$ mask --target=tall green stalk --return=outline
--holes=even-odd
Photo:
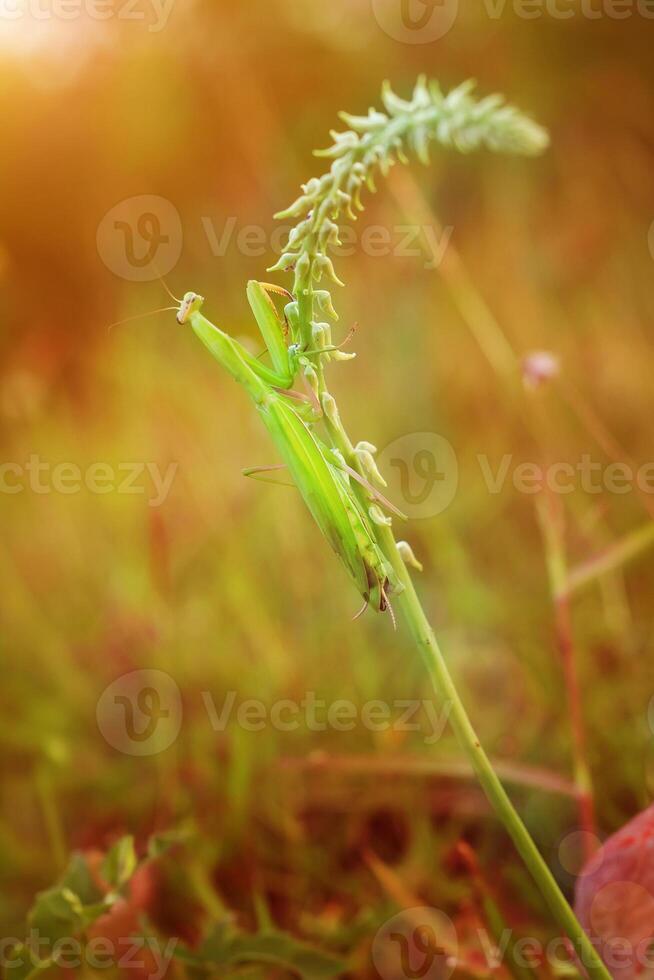
[[[571,940],[578,955],[591,976],[606,978],[610,976],[589,938],[581,926],[497,776],[489,759],[482,747],[459,695],[433,631],[427,619],[410,577],[400,557],[390,529],[387,533],[387,554],[390,558],[395,550],[395,566],[406,588],[397,598],[412,635],[421,653],[437,695],[450,707],[449,720],[460,744],[473,766],[481,785],[534,879],[558,924]]]
[[[352,219],[362,207],[360,195],[364,187],[374,190],[374,173],[385,174],[394,162],[409,162],[405,150],[412,150],[427,164],[430,141],[453,147],[463,152],[485,146],[498,152],[537,155],[549,145],[546,131],[495,95],[477,102],[471,95],[472,84],[468,82],[447,94],[420,78],[409,101],[398,98],[386,84],[382,96],[386,113],[371,109],[367,116],[340,115],[350,128],[344,133],[332,133],[334,145],[319,154],[333,160],[328,172],[304,185],[301,197],[276,217],[297,219],[283,254],[273,269],[294,272],[293,292],[297,302],[297,317],[291,325],[295,340],[306,349],[323,348],[331,343],[330,326],[318,317],[336,318],[329,289],[317,288],[323,278],[340,285],[328,253],[331,246],[339,244],[339,220],[343,212]],[[351,489],[371,517],[377,542],[395,569],[402,587],[394,596],[424,661],[437,696],[450,707],[449,721],[487,796],[532,875],[559,926],[567,934],[590,977],[611,978],[592,943],[580,925],[499,780],[468,717],[435,636],[422,607],[405,564],[406,550],[399,547],[389,523],[364,487],[354,482]],[[304,358],[304,372],[322,406],[328,438],[349,465],[368,481],[383,483],[373,460],[374,447],[367,443],[353,445],[341,421],[335,401],[325,382],[325,366],[342,355],[337,352],[310,355]]]

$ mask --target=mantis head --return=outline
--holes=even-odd
[[[179,324],[185,324],[192,314],[199,311],[202,306],[204,301],[204,297],[194,292],[186,292],[181,301],[177,313],[176,319]]]

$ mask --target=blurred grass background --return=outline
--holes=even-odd
[[[50,462],[178,464],[170,495],[155,509],[143,495],[4,493],[0,566],[3,810],[0,826],[0,918],[11,935],[20,928],[34,892],[52,882],[70,848],[104,848],[121,833],[146,834],[192,819],[205,841],[207,868],[222,899],[248,921],[254,892],[265,894],[277,923],[305,934],[329,933],[347,948],[363,948],[399,899],[375,860],[411,895],[457,915],[476,914],[475,888],[450,856],[458,839],[468,840],[491,881],[498,865],[508,916],[552,926],[473,782],[438,770],[461,759],[449,734],[428,747],[421,733],[308,731],[211,729],[201,692],[273,702],[314,692],[326,701],[432,697],[406,636],[372,613],[351,623],[359,601],[292,492],[243,480],[240,468],[275,461],[247,400],[168,313],[107,330],[112,321],[168,304],[160,284],[127,281],[104,264],[95,240],[103,215],[127,197],[154,193],[170,201],[181,217],[184,248],[167,281],[177,295],[190,288],[205,294],[207,314],[231,333],[257,341],[244,290],[248,278],[266,279],[272,255],[248,256],[235,245],[238,229],[256,223],[270,240],[274,212],[295,198],[300,182],[322,169],[310,151],[326,144],[338,110],[366,111],[386,78],[405,96],[421,71],[450,87],[473,75],[483,95],[497,90],[552,130],[552,148],[538,161],[434,151],[434,166],[395,174],[359,220],[391,228],[416,219],[402,204],[411,196],[453,230],[443,268],[429,271],[421,259],[355,254],[337,262],[348,288],[337,295],[342,331],[357,320],[356,360],[331,372],[342,413],[353,435],[383,447],[408,432],[437,431],[453,443],[460,466],[459,491],[444,514],[411,523],[407,535],[425,565],[419,588],[490,754],[515,770],[514,797],[564,887],[573,885],[558,845],[579,824],[575,801],[518,766],[572,780],[569,717],[535,500],[511,489],[489,495],[475,457],[486,452],[496,470],[505,452],[518,460],[610,458],[563,394],[568,382],[612,434],[626,460],[651,460],[653,267],[647,235],[654,217],[654,107],[650,20],[520,18],[508,8],[494,21],[482,7],[461,10],[451,32],[432,44],[401,44],[382,31],[367,2],[272,0],[265,4],[177,3],[162,31],[122,19],[3,23],[0,62],[4,153],[0,157],[0,316],[2,459],[23,464],[33,453]],[[652,692],[651,554],[646,551],[574,597],[574,639],[599,829],[608,833],[649,801],[653,774],[647,708]],[[142,667],[165,670],[181,689],[184,716],[179,738],[164,752],[144,759],[122,754],[106,743],[95,722],[98,697],[115,678]],[[518,355],[544,348],[559,356],[565,383],[538,394],[540,442],[525,421],[530,410],[512,380],[494,372],[456,304],[450,273],[455,252]],[[572,567],[650,521],[652,504],[635,493],[591,496],[580,490],[559,500]],[[223,255],[212,254],[207,219],[219,235],[231,218],[237,230]],[[191,906],[178,911],[177,928],[193,930]]]

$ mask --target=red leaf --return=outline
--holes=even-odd
[[[654,978],[654,806],[653,804],[608,839],[582,870],[576,886],[575,911],[582,925],[596,945],[613,977],[622,980]]]

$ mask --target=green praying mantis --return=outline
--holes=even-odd
[[[264,364],[236,340],[206,318],[201,311],[205,299],[194,292],[187,292],[179,303],[176,320],[180,324],[190,324],[194,332],[214,357],[245,390],[254,404],[294,483],[318,526],[347,570],[364,600],[362,611],[369,605],[379,611],[391,610],[388,597],[402,588],[391,564],[384,555],[376,539],[374,527],[376,501],[400,516],[404,516],[358,473],[346,465],[340,453],[323,442],[312,428],[323,417],[319,401],[292,389],[300,368],[308,366],[307,356],[338,351],[337,347],[329,345],[313,350],[303,350],[300,343],[288,343],[289,326],[297,321],[297,304],[291,294],[279,287],[251,280],[247,287],[247,298],[270,357],[271,366]],[[368,511],[350,485],[352,479],[364,486],[370,499]],[[287,296],[283,320],[278,314],[270,293]],[[243,472],[250,476],[266,468],[261,467]]]

